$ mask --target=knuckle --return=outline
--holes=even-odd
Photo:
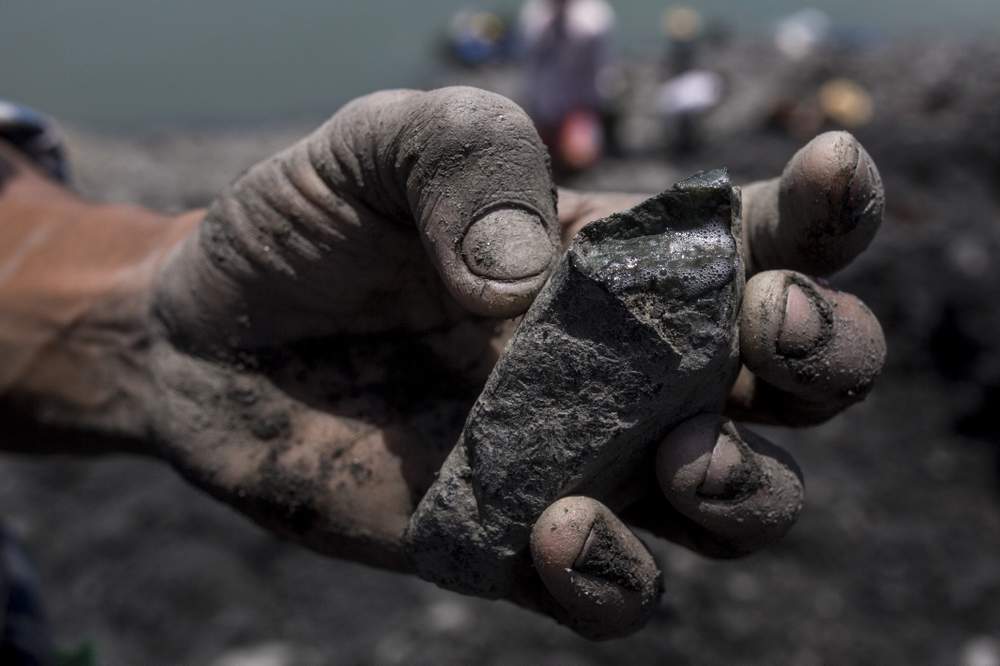
[[[540,142],[529,117],[516,103],[501,95],[470,87],[450,87],[427,93],[430,99],[425,111],[430,117],[434,140],[447,142],[459,155],[470,156],[475,153],[486,152],[493,156],[500,158],[528,147],[534,150],[540,149]]]

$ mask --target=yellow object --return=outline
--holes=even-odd
[[[824,114],[831,120],[845,127],[851,128],[864,126],[871,122],[874,115],[874,104],[871,96],[866,89],[859,84],[848,79],[834,79],[823,84],[819,91],[819,103]]]
[[[488,12],[482,12],[476,14],[473,20],[476,34],[486,39],[491,42],[495,42],[502,38],[505,28],[503,20],[495,14]]]
[[[675,41],[690,41],[698,37],[702,30],[703,20],[699,12],[692,7],[679,5],[670,7],[664,11],[662,22],[662,28],[667,37]]]

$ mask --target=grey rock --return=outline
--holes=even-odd
[[[702,412],[719,412],[739,365],[736,325],[745,278],[740,248],[740,198],[723,169],[697,175],[626,212],[596,222],[580,232],[520,324],[469,415],[461,437],[410,521],[406,549],[416,571],[424,578],[454,591],[497,598],[509,595],[520,576],[531,571],[529,541],[532,525],[547,506],[561,497],[580,494],[605,500],[629,477],[651,466],[656,443],[679,422]]]

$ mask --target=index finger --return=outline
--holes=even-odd
[[[882,220],[885,196],[881,177],[871,157],[854,137],[846,132],[828,132],[815,138],[792,158],[779,178],[744,186],[744,241],[749,275],[765,270],[788,269],[812,275],[828,275],[846,266],[867,247],[877,232]]]

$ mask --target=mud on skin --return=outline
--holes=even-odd
[[[183,443],[174,454],[179,466],[214,493],[245,505],[259,477],[278,499],[261,498],[248,509],[258,520],[268,520],[269,505],[279,514],[299,481],[321,475],[307,491],[320,514],[339,524],[319,525],[303,537],[308,545],[328,553],[403,569],[398,543],[406,519],[445,455],[441,443],[450,441],[496,356],[489,346],[496,325],[470,316],[469,311],[500,318],[522,312],[546,278],[558,246],[555,195],[543,146],[524,112],[504,97],[466,87],[427,92],[390,90],[354,101],[301,142],[250,169],[215,201],[196,230],[173,252],[157,286],[154,311],[170,341],[157,361],[165,370],[172,420],[190,427],[204,404],[216,413],[192,432],[177,432],[168,415],[158,425],[164,439]],[[219,402],[230,379],[254,384],[259,395],[252,408]],[[292,376],[268,359],[276,349],[302,359]],[[259,416],[230,419],[226,411],[249,411]],[[231,359],[235,348],[251,360]],[[361,497],[380,506],[367,511]],[[170,358],[171,344],[181,357]]]
[[[404,431],[410,456],[421,461],[418,466],[399,469],[408,487],[401,511],[408,513],[428,488],[434,471],[447,454],[446,443],[454,440],[480,385],[468,375],[445,367],[430,345],[393,336],[372,336],[368,339],[323,338],[269,351],[239,353],[222,362],[218,357],[210,361],[177,354],[167,343],[153,351],[163,383],[164,407],[161,430],[169,441],[188,443],[192,452],[175,446],[166,453],[178,469],[201,487],[238,507],[261,525],[323,553],[343,557],[361,557],[385,550],[393,534],[357,526],[349,510],[337,507],[347,490],[376,492],[390,465],[394,470],[404,456],[359,455],[355,446],[377,430]],[[328,415],[335,424],[324,428],[329,437],[318,447],[309,441],[315,427],[312,409]],[[381,565],[396,569],[404,567],[398,559],[384,560]],[[373,367],[389,368],[386,372],[372,372]]]
[[[402,553],[404,533],[478,387],[479,371],[493,367],[492,326],[467,315],[469,310],[503,317],[531,303],[549,271],[558,230],[545,156],[527,118],[509,102],[483,92],[462,89],[429,93],[381,93],[349,105],[316,134],[245,173],[189,230],[156,284],[154,311],[167,330],[153,343],[157,394],[166,402],[152,429],[172,461],[190,478],[263,524],[324,553],[400,570],[414,566]],[[463,591],[514,599],[544,581],[556,603],[575,599],[553,591],[563,583],[535,575],[528,540],[532,525],[548,505],[574,491],[605,499],[644,462],[652,462],[651,446],[679,421],[698,412],[718,412],[738,362],[735,328],[742,283],[738,200],[723,174],[708,174],[582,232],[492,377],[462,436],[467,460],[445,466],[439,481],[446,491],[427,493],[429,532],[445,535],[420,556],[443,574],[437,581]],[[622,626],[586,631],[603,637],[638,626],[654,606],[655,563],[606,506],[604,533],[621,527],[622,548],[632,548],[649,571],[589,591],[606,615],[620,615]],[[448,522],[461,513],[483,516],[482,533],[462,542],[469,521]],[[549,613],[580,630],[571,615],[582,607]]]

